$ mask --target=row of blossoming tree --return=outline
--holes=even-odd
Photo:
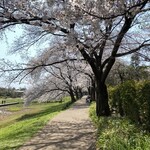
[[[62,78],[65,78],[61,73],[58,65],[70,61],[80,61],[84,60],[91,68],[96,85],[96,110],[97,116],[107,116],[111,115],[108,99],[108,95],[106,83],[106,80],[117,58],[125,56],[137,52],[145,59],[149,59],[148,56],[150,43],[149,32],[150,28],[149,27],[150,4],[149,0],[81,0],[45,0],[41,1],[37,0],[0,0],[0,29],[2,37],[3,38],[5,34],[7,35],[8,30],[12,30],[14,26],[21,26],[24,30],[22,37],[15,41],[16,44],[12,47],[11,51],[16,53],[23,52],[27,52],[32,45],[37,44],[43,44],[48,45],[49,49],[42,48],[37,50],[38,56],[46,54],[41,61],[37,60],[36,63],[32,63],[37,59],[31,58],[27,64],[19,64],[15,65],[3,60],[1,70],[2,75],[7,72],[14,72],[13,75],[14,79],[20,78],[21,80],[31,74],[38,76],[38,72],[48,67],[55,67],[54,73],[52,68],[48,70],[43,77],[44,78],[49,73],[55,75],[57,70]],[[70,84],[72,81],[68,78],[66,82]],[[49,82],[47,78],[46,82]]]

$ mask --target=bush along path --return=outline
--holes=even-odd
[[[90,108],[90,116],[95,124],[97,128],[97,139],[96,146],[98,150],[150,150],[150,133],[147,133],[137,126],[126,117],[119,117],[115,116],[107,117],[101,117],[99,118],[96,116],[95,105],[96,107],[95,103],[93,103]]]
[[[89,108],[88,104],[85,103],[85,98],[81,98],[83,99],[79,100],[73,104],[70,108],[62,112],[55,117],[39,132],[29,141],[19,148],[19,150],[95,150],[95,142],[96,138],[95,133],[95,129],[89,117]]]

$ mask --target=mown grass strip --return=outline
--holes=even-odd
[[[95,110],[95,104],[92,104],[90,108],[90,116],[95,124],[97,128],[97,137],[98,135],[97,142],[97,146],[99,150],[150,150],[150,134],[145,132],[141,130],[132,123],[127,119],[126,118],[112,117],[102,117],[98,118],[96,115]]]
[[[23,102],[23,99],[19,98],[2,98],[1,96],[0,101],[1,105],[3,100],[4,101],[6,102],[4,103],[10,103],[17,102],[21,102],[19,103]]]
[[[66,108],[66,104],[67,106],[69,102],[67,99],[67,101],[60,103],[56,103],[42,104],[35,107],[39,108],[40,106],[40,111],[39,111],[35,113],[34,111],[31,113],[24,114],[15,119],[15,121],[13,121],[13,124],[9,124],[9,125],[0,129],[0,150],[15,150],[22,145],[25,141],[29,139],[39,130],[51,119],[57,114],[65,108]],[[41,108],[41,107],[43,107],[42,111]]]

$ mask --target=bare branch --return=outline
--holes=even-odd
[[[150,41],[150,40],[146,40],[148,41],[145,41],[139,46],[138,47],[127,52],[115,54],[117,55],[114,57],[120,57],[134,53],[138,51],[142,48],[145,47],[150,46],[150,44],[144,44],[149,41]]]

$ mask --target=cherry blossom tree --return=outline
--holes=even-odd
[[[79,73],[75,68],[76,68],[75,65],[77,65],[73,62],[65,62],[63,63],[51,66],[47,66],[39,72],[37,77],[37,72],[32,72],[31,76],[32,80],[31,81],[32,86],[26,92],[25,96],[26,102],[27,104],[33,100],[35,99],[39,99],[39,101],[47,101],[56,99],[60,99],[66,95],[68,95],[71,97],[71,101],[72,103],[76,101],[77,98],[81,98],[79,97],[82,96],[82,89],[86,87],[87,80],[84,74]]]
[[[36,27],[39,38],[31,42],[33,43],[42,40],[46,35],[50,35],[57,38],[56,42],[61,45],[65,46],[65,51],[71,55],[68,56],[75,56],[70,53],[76,54],[80,54],[87,62],[90,65],[93,72],[96,84],[96,112],[98,116],[110,116],[110,110],[108,102],[108,97],[107,88],[105,83],[111,69],[115,62],[116,58],[131,54],[135,52],[141,52],[145,49],[148,54],[149,50],[145,48],[150,47],[149,30],[149,24],[150,4],[149,0],[93,0],[42,0],[44,1],[36,0],[2,0],[0,3],[0,26],[1,32],[5,32],[6,30],[11,28],[16,25],[23,25],[30,26],[28,31],[32,33],[31,29]],[[51,39],[46,38],[52,44]],[[42,66],[43,66],[48,64],[43,63]]]

